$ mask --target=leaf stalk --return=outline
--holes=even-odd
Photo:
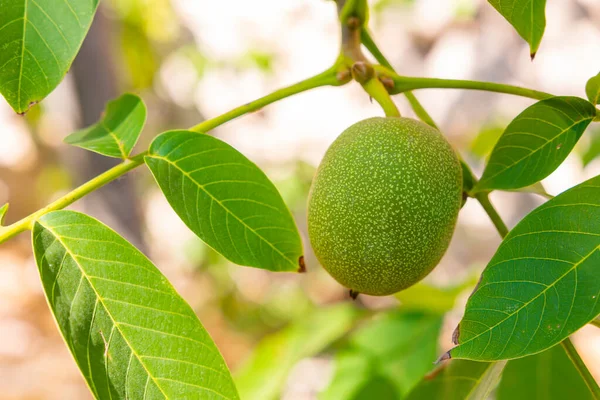
[[[486,212],[502,238],[505,238],[509,231],[506,225],[492,204],[489,199],[489,192],[480,192],[475,195],[475,197],[479,202]]]
[[[394,82],[394,86],[390,93],[395,94],[413,90],[429,88],[444,89],[466,89],[499,93],[510,94],[537,100],[543,100],[554,96],[548,93],[522,87],[499,83],[468,80],[445,79],[435,78],[415,77],[401,76],[386,68],[381,66],[376,67],[381,73],[390,77]]]
[[[592,375],[579,355],[576,349],[569,338],[568,338],[561,342],[561,343],[570,360],[572,361],[575,367],[579,372],[581,376],[584,380],[588,388],[593,396],[595,400],[600,400],[600,388],[598,384]]]

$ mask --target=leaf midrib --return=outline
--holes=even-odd
[[[27,24],[28,0],[25,0],[24,4],[23,21],[23,33],[21,50],[20,63],[20,69],[18,78],[17,99],[17,107],[19,107],[19,111],[22,111],[21,106],[21,87],[23,75],[23,71],[25,48],[26,32]]]
[[[510,318],[519,313],[530,304],[542,295],[546,293],[549,289],[553,287],[566,276],[574,270],[582,263],[586,260],[593,254],[600,249],[600,244],[594,248],[579,261],[570,268],[562,275],[558,277],[555,281],[548,285],[538,294],[518,308],[512,313],[492,326],[476,335],[461,343],[459,343],[460,347],[476,339],[482,335],[486,333],[491,331]]]
[[[194,183],[202,190],[215,202],[224,209],[227,213],[235,218],[240,224],[253,233],[286,260],[294,267],[297,268],[297,262],[291,259],[283,253],[276,247],[271,244],[271,242],[266,239],[236,215],[223,204],[220,200],[215,197],[201,184],[195,180],[192,176],[182,169],[174,162],[165,157],[151,154],[144,157],[149,158],[153,158],[158,160],[162,160],[166,162],[174,167],[178,170],[185,176]]]
[[[45,229],[52,233],[65,249],[65,250],[78,267],[81,273],[85,278],[96,296],[97,301],[101,303],[103,307],[110,319],[114,328],[118,330],[121,336],[146,372],[148,377],[150,377],[154,383],[161,392],[165,399],[169,398],[165,393],[154,377],[150,372],[141,357],[130,343],[127,337],[121,329],[104,302],[104,299],[97,291],[89,276],[79,262],[74,254],[62,239],[60,235],[51,228],[45,225],[39,220],[36,222],[41,225]],[[89,334],[91,337],[91,332]],[[109,392],[110,394],[110,387]]]

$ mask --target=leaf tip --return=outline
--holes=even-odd
[[[360,293],[357,291],[355,291],[351,289],[349,290],[349,294],[352,299],[352,300],[356,300]]]
[[[530,54],[531,61],[534,61],[534,59],[537,53],[537,51],[532,51]]]
[[[39,103],[40,102],[36,100],[34,101],[29,102],[26,108],[23,108],[15,109],[16,113],[21,116],[24,116],[31,108]]]
[[[436,360],[434,364],[438,364],[444,361],[449,360],[452,358],[450,354],[450,351],[443,353],[437,360]]]
[[[304,256],[300,256],[298,260],[299,270],[298,268],[298,273],[306,273],[307,270],[306,267],[304,259]]]

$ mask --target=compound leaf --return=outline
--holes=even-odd
[[[245,400],[272,400],[281,398],[281,392],[293,367],[301,360],[315,355],[346,334],[361,314],[353,307],[347,303],[333,306],[314,311],[304,319],[293,323],[280,331],[265,337],[257,346],[250,357],[235,375],[235,380],[241,396]]]
[[[599,74],[589,79],[586,84],[586,94],[589,100],[592,104],[596,105],[600,103],[600,72]]]
[[[258,167],[231,146],[211,136],[187,131],[169,131],[158,136],[151,145],[149,154],[144,159],[170,204],[179,216],[194,233],[210,246],[234,263],[274,271],[303,271],[302,243],[292,216],[274,185]]]
[[[115,232],[95,219],[80,213],[69,211],[55,211],[45,215],[35,222],[33,233],[33,249],[46,296],[64,339],[95,397],[99,399],[180,399],[184,398],[221,399],[239,399],[238,395],[227,367],[217,348],[191,308],[177,293],[165,277],[143,254]]]
[[[107,104],[105,113],[99,122],[85,129],[72,133],[63,140],[67,143],[73,145],[107,156],[126,159],[131,152],[138,139],[146,120],[146,108],[141,98],[133,94],[125,94],[115,100],[111,101]]]
[[[532,59],[534,58],[542,39],[544,32],[546,23],[545,16],[545,10],[546,0],[488,0],[491,5],[512,25],[519,34],[530,46],[530,54]]]
[[[483,273],[479,285],[468,301],[464,317],[459,326],[456,337],[458,346],[449,351],[451,357],[485,361],[519,358],[540,352],[555,345],[592,320],[600,313],[600,223],[600,175],[559,195],[531,212],[507,235]]]
[[[537,102],[528,108],[516,117],[508,126],[494,148],[481,179],[472,192],[477,192],[496,189],[510,190],[529,186],[545,178],[557,168],[568,155],[596,114],[596,110],[588,101],[575,97],[554,97]]]
[[[422,379],[418,386],[415,387],[406,398],[406,400],[427,400],[434,399],[457,400],[487,400],[491,391],[496,387],[507,361],[493,362],[478,362],[466,360],[452,360],[441,366],[431,374]]]
[[[0,92],[15,111],[23,114],[34,104],[40,101],[56,88],[69,69],[77,53],[90,26],[98,4],[98,0],[0,0]]]
[[[528,400],[532,399],[559,400],[565,399],[592,400],[593,397],[584,380],[561,345],[557,345],[541,353],[519,359],[509,361],[502,375],[501,381],[498,387],[496,400]]]

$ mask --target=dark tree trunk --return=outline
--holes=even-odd
[[[115,26],[99,10],[79,53],[73,64],[71,71],[74,77],[81,110],[81,126],[88,126],[96,122],[105,108],[106,103],[119,95],[113,60],[111,34]],[[98,216],[106,223],[122,234],[137,247],[143,250],[143,240],[140,225],[140,209],[132,181],[131,176],[125,176],[92,193],[85,198],[84,204],[91,214]],[[85,152],[77,166],[76,179],[85,182],[110,168],[120,161],[91,152]]]

